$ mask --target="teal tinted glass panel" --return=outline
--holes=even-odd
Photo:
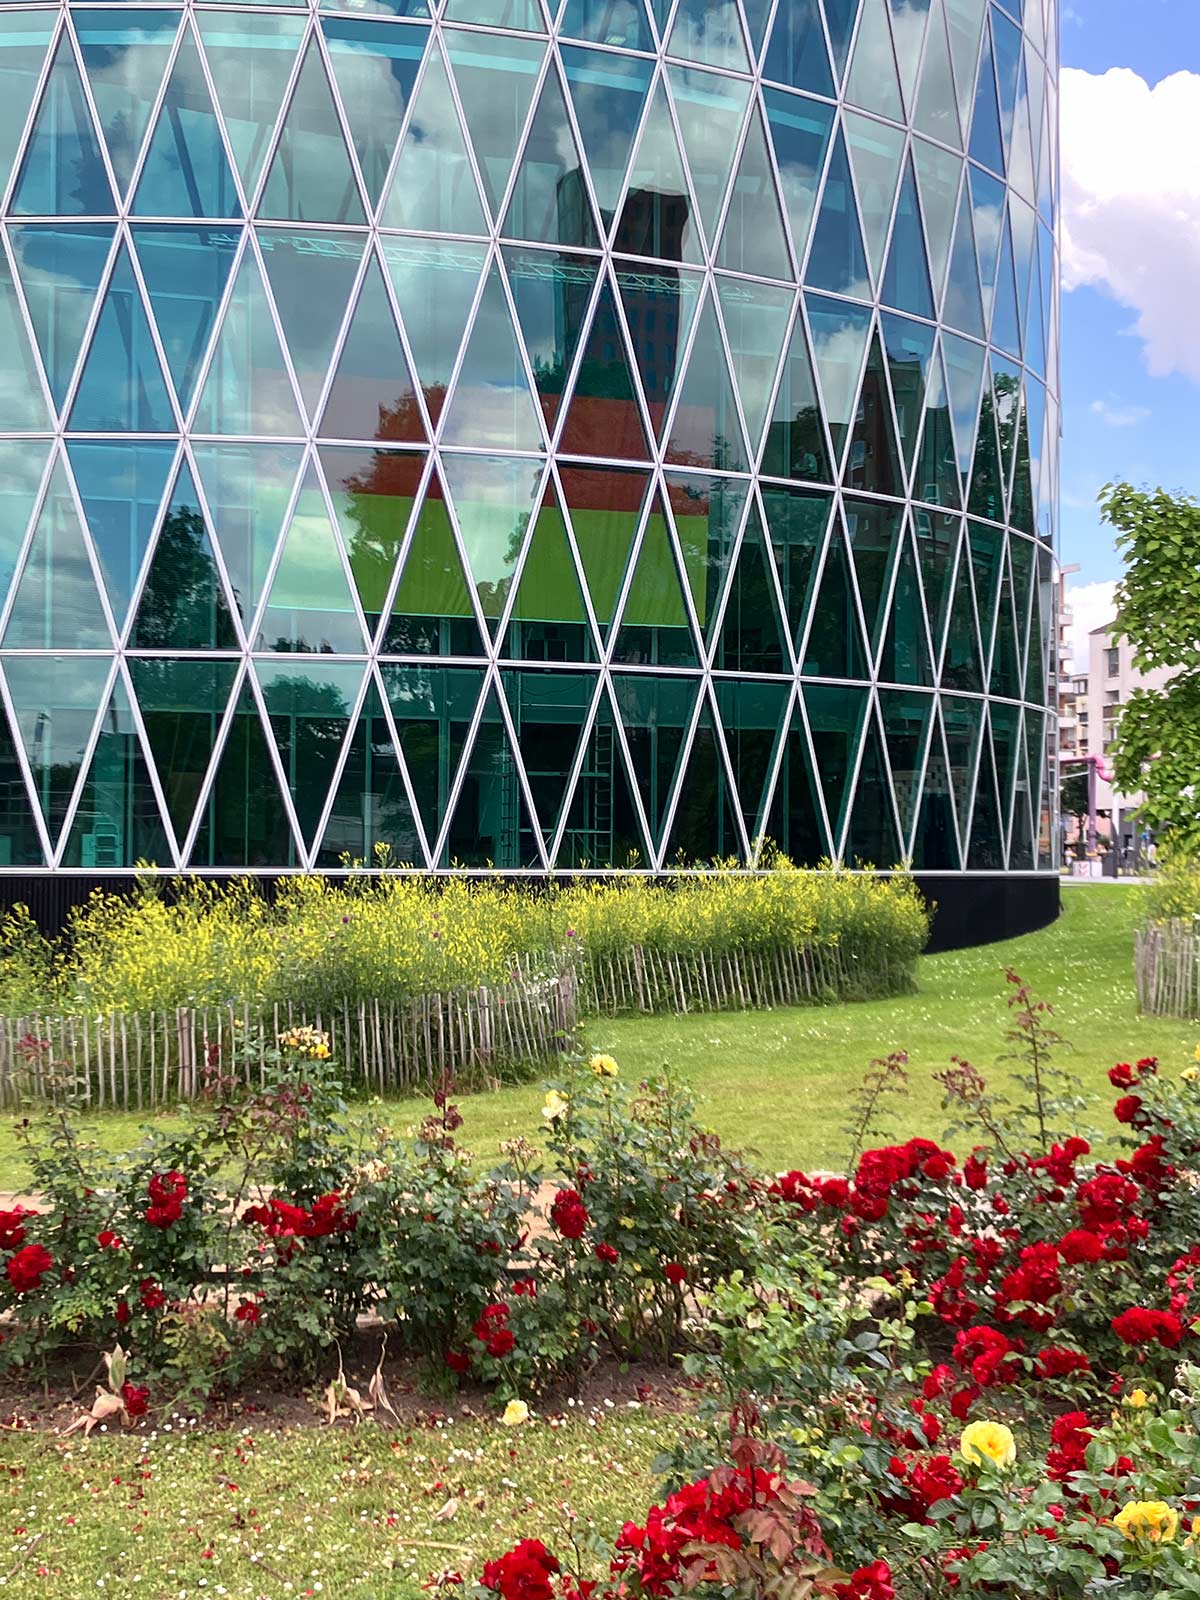
[[[443,470],[481,610],[493,632],[503,611],[515,568],[531,524],[542,472],[540,462],[493,456],[457,455],[443,456]]]
[[[768,850],[777,849],[798,865],[814,866],[831,855],[819,785],[814,769],[808,733],[799,707],[794,705],[783,735],[778,769],[765,829]]]
[[[354,12],[391,17],[421,19],[430,17],[430,8],[426,0],[355,0]],[[345,10],[350,9],[344,0],[321,0],[321,10]],[[301,0],[288,0],[294,5]]]
[[[370,203],[377,204],[391,161],[397,131],[402,123],[428,39],[427,31],[417,28],[396,28],[386,24],[329,16],[322,25],[331,64]]]
[[[901,130],[853,112],[847,112],[845,119],[846,139],[857,185],[860,213],[863,221],[864,239],[873,277],[877,279],[881,270],[900,177],[905,139]]]
[[[334,371],[321,423],[321,432],[327,436],[350,439],[386,439],[401,442],[424,442],[425,432],[394,317],[377,260],[370,259]]]
[[[867,654],[864,646],[851,560],[841,530],[835,521],[820,575],[801,657],[801,667],[804,674],[813,677],[861,679],[867,675]]]
[[[352,223],[365,221],[365,212],[320,54],[315,42],[310,42],[281,124],[279,138],[258,206],[260,216],[313,222]]]
[[[561,48],[561,59],[587,162],[605,227],[610,225],[620,200],[625,173],[652,76],[652,63],[577,46],[565,45]]]
[[[712,658],[714,669],[738,672],[755,672],[781,675],[791,670],[791,659],[787,644],[787,629],[780,609],[768,547],[756,509],[752,510],[746,525],[743,542],[732,572],[719,631],[715,627],[715,616],[710,630],[717,644]]]
[[[129,643],[135,648],[191,650],[236,648],[238,640],[223,582],[215,560],[213,547],[189,467],[182,465],[159,524],[142,593],[138,603]]]
[[[826,416],[833,442],[835,459],[840,461],[849,431],[872,319],[868,309],[808,294],[805,298],[812,333],[814,357]]]
[[[278,662],[258,661],[254,668],[301,832],[307,844],[311,844],[328,797],[332,779],[363,684],[364,666],[332,663],[310,658]]]
[[[220,546],[235,605],[244,627],[249,631],[286,518],[301,461],[300,450],[295,446],[197,443],[194,454],[208,510],[211,530]]]
[[[637,785],[654,840],[660,840],[667,804],[676,777],[682,744],[693,720],[699,680],[684,678],[659,678],[637,673],[616,675],[613,682],[613,697],[624,729]]]
[[[100,565],[117,628],[122,630],[177,452],[173,443],[110,441],[76,442],[69,445],[69,457],[85,518]]]
[[[853,797],[849,805],[847,827],[842,849],[844,859],[848,864],[882,866],[899,865],[900,848],[896,828],[888,767],[876,716],[869,713],[865,727]]]
[[[148,745],[158,773],[172,826],[181,845],[192,823],[211,756],[237,674],[237,662],[230,660],[199,661],[160,659],[130,659],[130,678],[146,730]]]
[[[795,3],[777,6],[770,42],[763,64],[763,77],[814,94],[833,97],[834,87],[819,6],[816,0],[795,0]]]
[[[644,51],[653,50],[653,45],[649,25],[642,0],[566,0],[559,22],[561,37],[584,40],[593,43]]]
[[[870,279],[844,138],[838,132],[827,173],[825,187],[813,232],[805,280],[814,287],[862,299],[871,299]]]
[[[833,118],[833,108],[766,88],[763,95],[768,127],[778,169],[785,210],[788,218],[796,260],[804,261]]]
[[[245,251],[227,305],[193,419],[196,432],[214,434],[263,435],[298,434],[303,427],[259,269],[252,251]]]
[[[189,31],[180,45],[146,155],[131,209],[136,214],[154,216],[239,217],[242,208],[195,43]]]
[[[568,781],[595,693],[596,678],[589,674],[521,670],[502,673],[502,688],[516,731],[518,745],[526,756],[526,771],[544,843],[549,849],[563,809]],[[521,856],[530,857],[532,841],[522,841]],[[611,757],[605,777],[612,782]]]
[[[459,767],[471,721],[480,698],[484,675],[475,668],[413,668],[385,663],[381,670],[382,682],[427,838],[432,843],[440,830],[451,786]]]
[[[749,284],[742,279],[718,278],[717,292],[729,348],[731,366],[745,421],[751,456],[757,455],[769,409],[795,297],[790,290],[775,286]]]
[[[41,484],[48,453],[48,443],[25,440],[0,442],[0,605],[6,600]]]
[[[902,103],[889,21],[887,0],[860,0],[861,19],[845,90],[847,102],[899,122],[903,116]]]
[[[882,297],[885,303],[916,316],[931,318],[934,312],[923,230],[919,212],[916,183],[910,161],[901,183],[893,227],[892,240],[882,287]]]
[[[96,743],[61,858],[63,866],[100,868],[144,863],[170,866],[173,859],[123,678],[118,677],[100,720]]]
[[[797,316],[783,370],[775,397],[761,462],[762,472],[777,476],[831,482],[832,474],[814,373],[802,316]]]
[[[232,866],[241,864],[260,867],[296,865],[300,855],[280,789],[272,750],[248,682],[238,695],[217,770],[204,803],[191,859],[193,865]]]
[[[781,683],[749,682],[741,683],[723,679],[715,683],[715,693],[745,829],[752,846],[766,829],[766,806],[778,748],[786,733],[786,715],[790,697],[787,686]]]
[[[382,255],[404,326],[426,406],[435,426],[441,416],[452,371],[466,331],[470,310],[477,292],[486,257],[482,247],[464,243],[442,243],[384,237],[381,241]]]
[[[667,44],[668,54],[693,63],[745,72],[750,66],[737,0],[679,0]]]
[[[111,215],[116,207],[68,36],[61,34],[25,151],[24,158],[11,201],[11,209],[16,215]]]
[[[82,766],[85,750],[94,728],[111,670],[111,657],[54,656],[38,658],[6,658],[2,665],[16,716],[16,728],[29,764],[33,787],[53,848],[57,843]]]
[[[560,867],[595,865],[632,866],[647,861],[647,847],[633,789],[616,730],[618,723],[608,694],[603,692],[588,739],[571,801],[566,816],[556,860]]]
[[[388,654],[482,656],[484,648],[471,593],[471,582],[464,567],[443,485],[436,472],[432,472],[415,516],[391,607],[381,634],[381,649]],[[415,500],[419,478],[417,463],[411,459],[388,461],[379,476],[382,491],[392,498],[391,515],[398,520],[409,492]],[[362,592],[361,563],[357,558],[359,540],[352,535],[348,543],[351,560]],[[355,514],[360,520],[368,513],[355,492]],[[389,514],[387,505],[377,509],[371,502],[371,517]],[[373,612],[364,593],[364,609]],[[346,520],[338,513],[344,529]]]
[[[686,767],[680,774],[674,805],[674,816],[663,847],[663,865],[677,864],[684,867],[745,856],[735,814],[737,803],[717,740],[711,705],[704,696]]]
[[[833,53],[836,74],[840,77],[845,69],[851,39],[855,26],[859,9],[860,0],[825,0],[824,6]]]
[[[200,11],[196,13],[197,26],[236,163],[246,194],[251,195],[258,184],[303,33],[302,20],[284,15]]]
[[[929,376],[932,367],[935,335],[932,326],[885,312],[881,317],[881,327],[896,417],[899,441],[906,472],[911,470],[919,438]]]
[[[665,87],[660,80],[648,109],[614,235],[614,249],[633,254],[694,263],[702,260],[702,249],[682,155],[670,113]]]
[[[31,344],[25,326],[7,259],[0,255],[0,428],[15,431],[42,429],[49,427],[50,419],[42,393]]]
[[[234,258],[233,237],[224,230],[183,226],[136,224],[130,229],[151,309],[182,410],[190,406]]]
[[[540,836],[529,810],[520,779],[520,770],[494,688],[487,692],[476,734],[463,764],[459,794],[448,828],[442,863],[479,867],[533,867],[541,864]]]
[[[36,519],[22,570],[16,579],[12,605],[2,642],[5,648],[59,649],[100,648],[111,646],[112,641],[73,496],[61,460],[54,467],[46,497]]]
[[[455,388],[441,431],[444,443],[524,450],[540,449],[543,441],[535,407],[498,266],[493,264],[476,310],[474,324],[465,348]]]
[[[761,119],[756,109],[751,116],[743,150],[729,195],[717,265],[731,270],[784,279],[794,278],[783,227],[779,197],[770,163]]]
[[[553,429],[567,384],[597,274],[597,262],[592,258],[561,254],[552,256],[542,251],[505,247],[503,257],[516,310],[516,320],[533,374],[535,388],[548,428]]]
[[[14,12],[0,16],[0,185],[7,186],[11,168],[17,154],[51,37],[54,19],[52,13]]]
[[[744,81],[695,70],[671,66],[667,74],[691,180],[705,235],[712,246],[718,217],[729,185],[735,155],[745,122],[750,88]]]
[[[424,864],[424,850],[404,784],[381,699],[372,679],[348,745],[341,777],[314,858],[314,865],[341,866],[347,861],[417,865]],[[310,731],[302,722],[298,731],[302,738]],[[303,790],[297,796],[298,810],[304,797]]]
[[[450,21],[533,31],[545,31],[545,22],[536,0],[449,0],[446,10],[446,19]]]
[[[327,230],[317,231],[264,228],[258,234],[266,275],[305,406],[310,416],[315,416],[334,349],[355,286],[366,241],[364,235]]]
[[[819,776],[823,790],[832,837],[835,842],[839,839],[849,806],[850,784],[868,710],[867,690],[858,688],[805,685],[803,693]]]
[[[580,154],[570,123],[562,88],[553,64],[548,72],[525,145],[504,224],[504,232],[511,237],[567,245],[595,247],[599,239]]]
[[[892,496],[903,494],[904,480],[893,424],[884,357],[879,337],[875,334],[870,341],[867,362],[855,412],[842,479],[846,486]]]
[[[542,42],[509,38],[501,41],[474,33],[445,33],[447,53],[463,109],[467,130],[493,216],[499,212],[529,110],[546,48]]]
[[[76,31],[83,63],[120,193],[126,193],[180,21],[179,12],[120,9],[109,11],[83,11],[76,20]]]
[[[176,426],[167,386],[160,366],[150,326],[127,250],[122,249],[117,258],[84,363],[67,425],[74,431],[117,432],[169,432]]]
[[[365,652],[366,642],[347,574],[341,545],[332,523],[319,480],[311,465],[307,472],[281,548],[266,604],[251,642],[253,648],[288,653],[321,654]]]
[[[488,230],[463,131],[454,110],[445,62],[435,40],[426,63],[392,181],[380,211],[381,225],[424,232],[482,234]]]

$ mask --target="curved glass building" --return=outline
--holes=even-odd
[[[202,870],[334,868],[354,860],[536,872],[755,858],[767,838],[799,862],[912,863],[919,873],[1054,875],[1050,756],[1057,394],[1055,0],[352,0],[260,5],[0,4],[0,867],[11,876],[126,873],[140,862]]]

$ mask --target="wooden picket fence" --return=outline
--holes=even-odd
[[[1135,932],[1135,969],[1139,1011],[1146,1014],[1187,1018],[1200,1018],[1200,925],[1190,920],[1171,920],[1139,927]]]
[[[750,1009],[817,1003],[844,997],[847,986],[847,965],[840,948],[831,944],[757,951],[698,952],[670,955],[635,945],[617,955],[584,960],[580,973],[581,1012],[600,1015]]]

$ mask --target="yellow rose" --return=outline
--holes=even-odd
[[[552,1123],[567,1114],[569,1104],[568,1100],[556,1091],[552,1090],[547,1093],[542,1110],[542,1116],[548,1123]]]
[[[1196,1081],[1200,1074],[1200,1066],[1193,1065],[1184,1069],[1181,1075],[1183,1081],[1191,1083]]]
[[[1197,1062],[1200,1062],[1200,1045],[1197,1045],[1194,1055]]]
[[[1136,1409],[1142,1409],[1152,1404],[1152,1398],[1142,1389],[1138,1388],[1125,1397],[1122,1402],[1125,1407]]]
[[[502,1425],[509,1427],[519,1426],[529,1419],[529,1407],[525,1401],[514,1399],[508,1402],[501,1418]]]
[[[986,1421],[978,1421],[967,1425],[960,1438],[959,1447],[960,1454],[968,1461],[977,1464],[987,1461],[999,1467],[1006,1467],[1012,1464],[1016,1456],[1015,1440],[1011,1430],[1003,1424]]]
[[[612,1056],[605,1054],[596,1054],[591,1057],[588,1063],[590,1069],[597,1077],[612,1078],[618,1077],[618,1065]]]
[[[1176,1511],[1165,1502],[1153,1501],[1140,1502],[1134,1501],[1126,1504],[1113,1519],[1113,1524],[1129,1542],[1144,1541],[1157,1544],[1173,1541],[1177,1535],[1179,1519]]]

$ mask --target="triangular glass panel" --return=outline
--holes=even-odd
[[[1021,340],[1014,280],[1011,235],[1006,222],[1003,232],[994,316],[991,333],[991,343],[1019,359],[1021,352]]]
[[[812,333],[813,349],[825,414],[830,429],[836,465],[841,463],[854,414],[854,403],[872,324],[872,315],[868,309],[813,295],[804,295]]]
[[[4,668],[18,731],[29,766],[33,789],[49,834],[52,848],[56,846],[76,785],[88,742],[92,735],[110,673],[112,657],[61,656],[6,658]]]
[[[1035,556],[1033,544],[1028,540],[1010,536],[1009,543],[1009,556],[1012,574],[1014,615],[1016,630],[1017,649],[1023,675],[1028,643],[1031,608],[1036,612],[1036,585],[1034,581]]]
[[[408,667],[381,663],[381,678],[427,839],[432,844],[441,826],[451,784],[459,766],[469,726],[479,700],[484,678],[481,668],[452,668]]]
[[[793,0],[793,4],[778,4],[763,68],[764,78],[810,93],[833,98],[835,91],[818,0]]]
[[[912,833],[917,816],[922,777],[929,747],[935,701],[933,695],[882,687],[878,692],[879,707],[887,755],[900,822],[902,855],[910,855],[912,847]]]
[[[82,59],[121,196],[127,191],[180,21],[178,12],[130,10],[123,8],[106,11],[85,11],[75,21]]]
[[[483,645],[441,483],[435,471],[431,476],[417,516],[388,619],[382,633],[380,648],[385,653],[394,654],[482,656]]]
[[[201,802],[196,837],[190,859],[193,866],[283,867],[299,865],[302,859],[279,786],[272,746],[263,725],[248,678],[233,704],[228,733],[212,781]],[[188,723],[195,725],[197,735],[203,737],[205,718],[189,709]],[[209,687],[197,677],[193,681],[198,695]]]
[[[166,87],[158,120],[151,138],[131,208],[135,215],[241,218],[242,208],[194,38],[189,29],[184,35]]]
[[[860,0],[823,0],[833,54],[835,76],[840,81],[845,70],[850,44],[859,10]]]
[[[652,845],[657,849],[686,734],[690,730],[701,680],[682,676],[666,677],[623,673],[614,675],[612,682],[613,697],[625,732],[637,786],[652,833]]]
[[[795,297],[791,289],[720,277],[716,281],[718,299],[731,357],[731,364],[753,456],[757,454],[770,408],[782,350]],[[803,327],[801,318],[799,335],[803,349]]]
[[[154,345],[150,326],[126,247],[121,246],[83,366],[70,415],[69,428],[83,432],[170,432],[176,425],[167,387]]]
[[[744,127],[750,88],[746,81],[672,65],[667,72],[688,170],[706,239],[715,244],[715,232]],[[622,248],[619,236],[614,242],[614,249]]]
[[[847,866],[869,865],[884,868],[900,864],[903,851],[897,832],[887,761],[876,712],[870,711],[867,718],[860,761],[842,854]]]
[[[6,865],[44,868],[48,864],[37,827],[17,749],[5,717],[0,724],[0,780],[3,784],[6,799],[3,831]]]
[[[911,472],[919,438],[930,374],[934,364],[934,329],[928,325],[884,311],[879,319],[897,420],[900,446],[906,474]]]
[[[997,422],[995,401],[990,385],[985,387],[979,415],[967,510],[975,516],[981,516],[993,521],[1004,521],[1004,481],[997,440]]]
[[[774,149],[796,262],[804,260],[834,114],[833,107],[766,88],[763,95],[771,141]],[[780,6],[780,16],[788,8]]]
[[[983,725],[983,700],[943,695],[941,705],[950,782],[959,832],[965,849]]]
[[[1005,537],[998,529],[988,527],[971,519],[967,525],[970,556],[984,661],[990,657],[997,603],[1000,592],[1002,574],[1005,568]]]
[[[983,692],[983,676],[970,574],[970,564],[964,547],[958,566],[950,609],[939,681],[942,687],[976,693]]]
[[[722,679],[715,681],[715,696],[737,791],[742,818],[751,850],[767,830],[771,779],[774,774],[778,749],[786,734],[786,719],[790,698],[790,685],[782,682],[757,682]]]
[[[596,247],[600,242],[581,160],[556,67],[551,61],[517,171],[503,229],[510,237],[567,246]]]
[[[747,72],[750,65],[736,0],[679,0],[666,47],[669,55],[701,65]]]
[[[819,785],[815,772],[807,728],[800,704],[795,704],[783,736],[784,743],[765,829],[768,846],[777,848],[796,865],[812,867],[831,857],[832,849],[827,834]]]
[[[608,636],[644,505],[649,477],[645,472],[627,468],[577,467],[564,464],[560,470],[563,493],[590,597],[603,640]]]
[[[190,404],[234,258],[225,230],[174,225],[134,224],[130,231],[152,312],[181,408],[186,412]],[[305,271],[312,273],[312,258],[308,260]]]
[[[965,482],[976,453],[976,440],[979,422],[980,394],[985,362],[985,352],[983,347],[946,332],[943,336],[943,350],[946,366],[947,389],[954,428],[959,466]]]
[[[935,661],[940,655],[947,613],[960,545],[962,528],[960,517],[945,513],[918,511],[914,517],[914,535],[928,621]]]
[[[1005,215],[1005,186],[981,168],[968,166],[975,236],[983,297],[983,315],[985,327],[990,325],[995,295],[997,267]]]
[[[686,582],[707,647],[711,647],[731,562],[746,509],[749,485],[746,481],[698,472],[671,472],[664,481]]]
[[[763,485],[763,505],[792,641],[797,645],[802,640],[813,604],[814,588],[829,522],[832,495],[812,491]]]
[[[0,429],[16,432],[48,429],[52,423],[45,401],[35,359],[6,256],[0,252]]]
[[[853,413],[854,420],[842,481],[849,488],[890,495],[903,495],[905,478],[896,442],[882,345],[877,331],[871,336],[868,357],[857,404]]]
[[[389,275],[427,407],[434,426],[440,420],[450,379],[486,259],[484,247],[459,242],[451,243],[385,237],[380,240],[384,263]]]
[[[929,23],[924,61],[915,111],[914,129],[957,149],[963,148],[949,48],[940,0],[935,0]]]
[[[869,701],[867,688],[806,685],[801,687],[813,742],[816,768],[823,791],[834,849],[838,851],[847,809],[850,781],[854,771]]]
[[[559,22],[559,32],[562,37],[653,53],[654,44],[642,0],[614,4],[612,0],[566,0]]]
[[[302,457],[299,446],[264,444],[194,444],[193,452],[210,520],[232,589],[232,597],[246,632],[250,632],[284,522]]]
[[[613,248],[618,251],[670,260],[697,263],[703,260],[703,249],[692,213],[693,205],[669,109],[665,83],[660,78],[649,106],[629,178],[614,235]]]
[[[861,18],[851,66],[845,89],[846,102],[898,122],[904,119],[886,0],[861,0]]]
[[[994,763],[989,739],[985,736],[982,740],[976,778],[969,845],[966,862],[968,870],[999,870],[1005,866],[1005,833],[998,803]],[[964,820],[960,812],[960,827]]]
[[[426,435],[415,391],[378,263],[373,256],[368,262],[357,300],[349,321],[320,423],[320,432],[327,437],[425,443]]]
[[[97,293],[107,265],[114,229],[106,224],[83,224],[62,227],[33,225],[10,228],[10,240],[34,332],[55,406],[63,406]]]
[[[664,441],[664,462],[745,472],[750,468],[721,337],[714,300],[707,296],[700,310],[687,368]]]
[[[40,104],[36,113],[10,204],[13,215],[65,216],[113,214],[115,206],[98,139],[72,51],[69,32],[61,32]]]
[[[755,109],[751,114],[745,142],[730,194],[717,266],[766,277],[794,280],[781,215],[780,204],[766,144],[760,113]]]
[[[1026,379],[1026,403],[1022,409],[1016,435],[1015,460],[1009,518],[1010,523],[1014,528],[1030,534],[1034,534],[1034,489],[1030,448],[1030,398],[1036,386],[1035,381]],[[1036,422],[1041,426],[1040,413]]]
[[[507,246],[501,250],[516,312],[517,323],[533,374],[535,389],[549,431],[553,431],[572,369],[578,341],[585,322],[599,265],[595,258]],[[614,321],[607,331],[614,352],[620,341]]]
[[[1013,189],[1023,198],[1033,201],[1035,183],[1033,161],[1033,150],[1029,119],[1029,91],[1026,65],[1022,60],[1016,98],[1013,129],[1010,147],[1008,178]]]
[[[9,440],[0,442],[0,608],[4,605],[24,542],[31,515],[39,493],[49,450],[48,441]]]
[[[992,357],[992,389],[1000,452],[1001,472],[1005,489],[1011,481],[1018,433],[1018,413],[1022,380],[1020,369],[998,357]]]
[[[653,71],[653,62],[582,47],[565,45],[559,48],[569,95],[573,105],[583,147],[605,230],[609,227],[619,208],[629,156],[640,122]]]
[[[606,688],[601,695],[569,806],[555,863],[558,867],[607,866],[627,867],[647,861],[647,846],[622,749],[609,693]],[[537,778],[531,775],[531,785],[541,812]],[[578,693],[572,680],[572,693]]]
[[[570,454],[645,460],[649,455],[637,397],[637,387],[626,349],[611,283],[606,277],[602,282],[584,345],[575,387],[568,402],[558,449]],[[656,345],[656,353],[663,357],[663,365],[654,364],[653,375],[659,388],[670,392],[676,380],[675,363],[683,341],[668,333],[670,315],[690,321],[698,290],[698,281],[653,271],[649,276],[639,273],[621,281],[636,297],[647,297],[649,304],[639,308],[647,320],[665,295],[664,327]],[[665,347],[668,336],[672,349]]]
[[[979,271],[972,224],[972,210],[969,188],[964,186],[960,200],[957,223],[943,310],[943,323],[981,339],[985,336],[981,299]]]
[[[275,329],[265,289],[253,251],[245,249],[216,340],[191,427],[200,434],[275,435],[302,434],[304,429]]]
[[[624,604],[612,654],[612,661],[629,665],[653,662],[678,666],[699,666],[699,657],[685,599],[680,565],[670,527],[657,496],[650,512]]]
[[[339,540],[332,525],[315,468],[310,463],[280,553],[266,605],[251,644],[256,650],[316,654],[365,652],[366,644],[342,558]]]
[[[969,151],[971,158],[1001,176],[1005,173],[1002,137],[992,56],[985,31],[984,42],[972,120]]]
[[[839,131],[831,154],[820,211],[814,228],[805,280],[812,287],[865,300],[871,299],[871,288],[844,138]]]
[[[598,682],[593,674],[536,670],[507,670],[501,673],[501,683],[521,754],[545,850],[549,853],[565,805],[569,783]],[[607,772],[602,775],[593,771],[585,781],[609,778],[615,755],[609,741]],[[593,807],[593,819],[599,821],[598,811]],[[529,856],[527,845],[521,854]]]
[[[17,156],[57,16],[48,11],[19,10],[15,8],[0,16],[0,46],[5,68],[5,94],[0,105],[0,169],[6,184]]]
[[[905,141],[905,132],[854,112],[846,112],[845,119],[846,140],[854,169],[866,247],[873,279],[877,280],[881,269],[899,181]]]
[[[352,576],[370,633],[374,634],[387,604],[392,579],[420,490],[426,462],[425,453],[338,445],[320,447],[318,456],[333,507],[335,521],[348,557]]]
[[[54,466],[44,502],[36,520],[22,570],[16,581],[13,603],[2,641],[6,649],[85,649],[112,648],[112,642],[75,504],[61,458]]]
[[[904,102],[911,114],[916,98],[917,77],[930,9],[930,0],[891,0],[891,12],[892,30]]]
[[[882,298],[888,304],[914,315],[932,319],[935,314],[926,259],[924,237],[920,219],[916,185],[911,162],[907,162],[900,190],[887,266],[882,285]]]
[[[1016,783],[1014,787],[1013,811],[1009,850],[1009,871],[1033,870],[1035,863],[1032,824],[1032,803],[1026,754],[1023,743],[1018,756]]]
[[[377,205],[389,169],[397,130],[401,127],[428,39],[427,30],[415,27],[395,28],[390,22],[341,17],[323,18],[322,29],[331,66],[371,208]]]
[[[728,590],[712,660],[713,667],[721,671],[791,674],[791,658],[787,643],[787,628],[779,609],[771,560],[756,506],[752,505]]]
[[[159,512],[177,450],[173,442],[125,441],[75,441],[68,448],[70,463],[118,631],[123,631],[130,602]]]
[[[493,456],[447,454],[441,459],[445,485],[452,502],[467,560],[468,570],[477,591],[480,607],[494,636],[503,613],[516,564],[534,516],[542,473],[541,462]]]
[[[598,657],[566,524],[552,487],[548,485],[529,540],[528,552],[518,580],[510,617],[498,652],[509,659],[592,662]]]
[[[914,139],[912,149],[919,192],[925,219],[935,303],[940,303],[948,263],[963,164],[955,155],[921,139]]]
[[[1046,718],[1026,708],[1024,715],[1025,728],[1024,733],[1025,758],[1028,768],[1030,805],[1035,838],[1040,831],[1039,822],[1044,826],[1047,820],[1044,810],[1039,818],[1039,813],[1047,797],[1044,786],[1047,751],[1046,742]],[[1049,840],[1044,837],[1038,844],[1039,866],[1048,865],[1048,860],[1041,859],[1043,847],[1048,857]]]
[[[521,765],[506,728],[496,687],[492,685],[486,693],[475,737],[461,765],[461,785],[439,862],[442,866],[491,867],[501,870],[541,866],[540,831],[530,812],[520,779]]]
[[[435,37],[427,56],[424,74],[411,109],[410,120],[391,183],[380,210],[380,225],[426,233],[487,234],[488,228],[465,141],[452,98],[448,74],[440,46]]]
[[[503,42],[503,70],[497,70],[496,41],[485,35],[456,31],[443,35],[451,72],[456,83],[468,133],[493,217],[499,214],[546,50],[545,42],[507,37]]]
[[[892,565],[901,543],[903,510],[901,506],[846,497],[844,508],[848,540],[852,553],[864,618],[866,622],[870,657],[875,658],[887,611]]]
[[[258,213],[264,217],[308,222],[359,223],[367,220],[318,46],[315,40],[310,40],[280,131],[258,206]]]
[[[913,869],[918,871],[961,870],[961,851],[951,794],[951,781],[940,717],[935,705],[918,814],[912,842]]]
[[[136,649],[189,650],[237,648],[239,640],[191,473],[185,461],[181,467],[157,533],[143,591],[139,600],[129,643]]]
[[[913,499],[959,509],[962,503],[955,444],[947,395],[941,353],[934,356],[932,374],[926,396],[924,421],[913,480]]]
[[[336,868],[347,860],[378,864],[385,849],[388,864],[424,866],[426,855],[404,784],[390,729],[375,682],[371,678],[358,719],[349,739],[345,762],[320,841],[313,840],[313,865]],[[320,752],[321,723],[315,719],[305,719],[298,727],[299,743],[315,745],[314,755]],[[304,796],[297,795],[297,810],[301,811]],[[320,760],[313,767],[320,770]]]
[[[934,687],[935,679],[929,648],[922,591],[910,540],[906,535],[901,542],[888,614],[886,631],[879,661],[878,676],[881,681]]]
[[[1010,149],[1015,110],[1016,95],[1022,62],[1022,39],[1020,29],[1000,11],[991,9],[991,25],[1000,113],[1002,149],[1006,160]]]
[[[481,25],[536,32],[545,32],[545,21],[535,0],[448,0],[445,15],[449,22]]]
[[[493,261],[475,315],[453,394],[447,406],[442,431],[442,443],[533,451],[543,447],[543,436],[497,262]]]
[[[836,516],[810,617],[810,625],[801,653],[801,672],[808,677],[864,679],[868,676],[868,657],[863,642],[855,584],[840,518]]]
[[[1015,198],[1010,203],[1009,212],[1015,273],[1018,316],[1023,331],[1027,327],[1036,296],[1031,297],[1030,286],[1036,275],[1036,251],[1035,246],[1036,218],[1031,208]]]
[[[310,660],[299,662],[258,661],[254,668],[303,839],[310,847],[330,792],[331,780],[348,733],[364,677],[364,665]]]
[[[264,229],[258,233],[267,278],[304,403],[310,416],[315,414],[331,358],[357,276],[366,241],[364,235],[326,231],[316,235],[302,230]],[[371,264],[363,290],[373,313],[382,294],[378,268]],[[390,346],[385,343],[379,360],[396,357],[399,342],[389,312],[382,326],[390,324]],[[362,306],[361,299],[347,341],[354,337]],[[364,404],[370,404],[370,382]],[[340,429],[326,427],[325,431],[339,433]]]
[[[992,701],[989,708],[993,753],[1000,807],[1002,837],[1007,839],[1012,823],[1013,802],[1020,742],[1021,714],[1017,707]]]
[[[774,401],[760,469],[767,474],[787,478],[829,482],[833,481],[803,316],[798,310],[794,323],[790,345]]]
[[[80,798],[59,865],[66,867],[108,868],[134,865],[169,866],[174,862],[122,680],[119,676],[103,716],[91,766],[80,792]]]
[[[957,90],[960,123],[965,130],[969,124],[969,115],[975,93],[981,40],[987,9],[987,0],[947,0],[946,8],[949,42]]]
[[[265,160],[306,24],[301,18],[272,13],[197,11],[195,21],[242,184],[247,197],[253,195]]]
[[[709,698],[703,695],[691,747],[677,778],[673,820],[663,849],[663,867],[688,867],[732,859],[747,859],[735,813],[738,798],[732,791]]]

